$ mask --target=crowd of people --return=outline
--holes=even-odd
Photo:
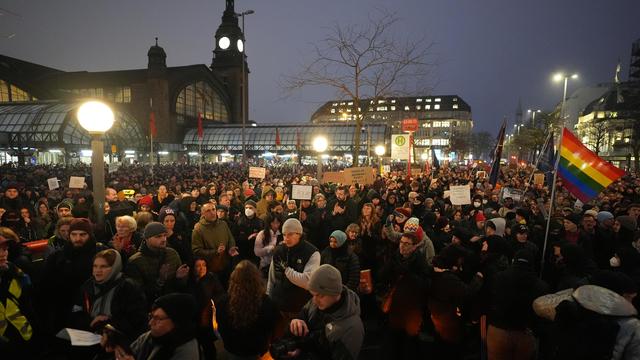
[[[70,189],[66,178],[82,175],[90,185],[89,166],[0,166],[0,354],[5,358],[82,359],[357,359],[361,358],[400,359],[640,359],[640,300],[636,297],[640,283],[640,238],[637,225],[640,214],[640,177],[630,172],[586,204],[576,200],[557,180],[554,200],[546,184],[531,183],[533,168],[515,164],[503,166],[496,187],[473,166],[445,166],[408,177],[399,169],[375,177],[371,184],[326,184],[314,178],[315,168],[288,164],[268,164],[265,179],[250,179],[247,165],[226,163],[202,165],[124,166],[106,175],[105,199],[96,199],[88,188]],[[64,329],[82,330],[102,335],[99,345],[72,346]],[[469,204],[452,205],[449,186],[469,184]],[[312,186],[311,199],[293,199],[292,185]],[[104,202],[104,213],[97,217],[95,202]],[[60,179],[59,188],[49,189],[49,178]]]

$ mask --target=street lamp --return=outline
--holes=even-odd
[[[528,108],[527,113],[531,114],[531,126],[535,128],[535,121],[536,113],[541,113],[541,110],[539,109],[535,110],[529,109]]]
[[[375,154],[378,156],[379,162],[380,171],[380,175],[383,175],[383,171],[382,156],[384,156],[386,149],[384,145],[377,145],[374,150]]]
[[[313,147],[317,154],[317,180],[321,183],[322,173],[322,161],[321,154],[327,149],[328,145],[328,141],[326,137],[322,136],[317,136],[313,141]]]
[[[577,79],[578,78],[577,74],[568,75],[561,73],[557,73],[553,76],[553,80],[557,82],[564,80],[564,86],[563,95],[560,112],[560,116],[562,123],[563,128],[564,126],[565,117],[564,110],[565,105],[567,90],[567,86],[568,80],[569,78],[573,79]]]
[[[104,179],[104,145],[101,137],[111,128],[114,122],[114,115],[110,107],[103,103],[98,101],[88,101],[81,105],[77,113],[77,117],[80,124],[91,136],[92,160],[92,182],[94,197],[94,207],[98,224],[103,224],[104,218],[105,186]]]
[[[242,129],[241,133],[243,162],[247,162],[246,145],[246,136],[245,131],[247,119],[247,110],[248,94],[246,72],[245,66],[246,60],[246,47],[245,24],[245,15],[249,15],[256,12],[253,10],[247,10],[240,13],[236,13],[235,16],[241,18],[242,26],[242,34],[244,42],[240,42],[240,39],[238,44],[242,44],[241,52],[242,70],[242,104],[241,108],[242,116]]]

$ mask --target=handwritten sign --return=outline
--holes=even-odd
[[[111,162],[113,163],[109,163],[108,168],[108,173],[111,173],[109,174],[116,172],[119,168],[121,164],[117,162]]]
[[[292,185],[292,193],[291,198],[295,200],[311,200],[312,196],[313,186],[307,185]]]
[[[344,174],[341,172],[325,172],[324,174],[323,172],[322,182],[325,183],[344,183]]]
[[[477,171],[476,176],[479,179],[483,179],[487,177],[487,175],[485,171]]]
[[[353,184],[357,183],[366,185],[373,184],[375,179],[373,169],[369,167],[359,167],[353,168],[345,169],[344,174],[345,179],[345,183],[349,184]]]
[[[260,167],[250,167],[249,170],[249,178],[253,178],[264,179],[266,175],[266,168]]]
[[[53,190],[59,188],[59,183],[57,178],[55,177],[53,178],[51,178],[47,179],[47,183],[49,188],[49,190]]]
[[[510,188],[506,187],[502,189],[502,199],[504,199],[508,197],[510,197],[515,201],[513,202],[518,202],[522,199],[523,191],[518,189]]]
[[[71,176],[70,179],[69,184],[69,188],[83,189],[85,184],[85,177],[79,177]]]
[[[544,173],[538,173],[534,174],[534,184],[538,184],[540,185],[544,184],[545,177]]]
[[[467,185],[457,186],[450,186],[450,198],[452,205],[460,205],[471,204],[470,193],[470,188],[468,183]]]

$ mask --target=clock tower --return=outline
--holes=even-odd
[[[215,35],[215,44],[211,68],[216,75],[222,79],[223,83],[227,86],[232,103],[230,122],[238,124],[242,123],[243,117],[248,120],[248,116],[244,113],[243,109],[248,109],[248,91],[244,91],[248,88],[248,76],[249,72],[244,51],[244,35],[238,24],[238,20],[239,14],[236,14],[234,8],[234,0],[226,0],[226,6],[222,18],[222,23],[218,28]]]

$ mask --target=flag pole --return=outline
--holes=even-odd
[[[553,217],[554,211],[555,196],[557,184],[557,177],[559,162],[561,156],[560,151],[562,144],[562,140],[564,131],[564,127],[559,139],[558,144],[558,153],[555,160],[553,182],[552,190],[551,195],[550,207],[548,215],[542,252],[540,268],[540,277],[542,277],[543,273],[546,256],[546,252],[548,241],[550,226],[551,218]]]
[[[531,174],[529,178],[527,188],[529,187],[533,179],[535,172],[538,168],[538,167],[540,160],[546,153],[547,148],[549,144],[549,140],[552,135],[552,132],[550,131],[545,140],[543,147],[534,164],[534,169]]]

